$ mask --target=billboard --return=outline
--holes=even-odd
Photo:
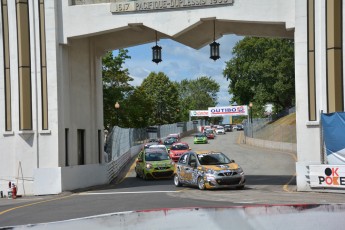
[[[190,116],[193,117],[201,117],[205,116],[208,117],[209,115],[208,110],[193,110],[191,111],[190,112]]]
[[[310,165],[309,168],[310,186],[313,187],[328,187],[341,188],[345,188],[345,166],[343,165]]]
[[[210,117],[223,116],[237,116],[248,115],[248,109],[246,105],[242,106],[235,106],[217,107],[210,107],[208,108],[208,112]]]

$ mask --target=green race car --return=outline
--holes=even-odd
[[[207,136],[205,134],[201,133],[197,134],[194,136],[194,144],[207,144],[208,142]]]
[[[145,149],[139,153],[136,163],[135,169],[136,173],[136,176],[145,179],[153,179],[172,178],[174,171],[174,164],[172,160],[171,160],[167,151],[157,148],[151,149]]]

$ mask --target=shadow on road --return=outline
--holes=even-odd
[[[247,175],[246,178],[246,184],[249,185],[284,185],[288,183],[290,184],[288,185],[296,185],[296,179],[294,176],[293,180],[291,180],[292,176],[290,175]]]
[[[158,190],[164,189],[171,190],[176,188],[173,183],[173,179],[146,180],[140,178],[132,177],[128,177],[124,179],[124,180],[117,184],[113,183],[113,184],[98,186],[92,187],[83,191],[107,190],[125,189],[136,188],[135,190],[153,190],[160,189]],[[292,179],[292,175],[246,175],[246,186],[255,185],[275,185],[282,186],[287,184],[292,185],[296,185],[296,178]]]

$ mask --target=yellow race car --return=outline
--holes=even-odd
[[[245,185],[245,175],[242,169],[234,160],[230,160],[226,155],[220,152],[208,151],[192,151],[186,153],[180,157],[179,161],[175,164],[174,181],[175,186],[180,187],[178,186],[186,185],[197,186],[201,190],[207,189],[222,188],[232,188],[243,189]]]

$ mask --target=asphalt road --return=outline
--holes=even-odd
[[[218,135],[215,140],[210,140],[209,144],[194,145],[191,137],[187,137],[182,140],[189,143],[192,149],[205,149],[222,151],[241,165],[247,175],[247,184],[244,190],[229,189],[223,190],[201,191],[192,187],[175,187],[172,180],[155,180],[145,181],[136,177],[132,166],[123,181],[116,184],[108,185],[83,191],[68,192],[54,196],[36,196],[20,198],[16,200],[0,199],[0,227],[58,221],[116,212],[153,209],[188,207],[222,207],[256,205],[266,204],[270,205],[279,204],[324,204],[343,203],[344,194],[308,192],[296,192],[295,179],[295,154],[245,146],[241,141],[242,131],[235,131],[224,135]]]

